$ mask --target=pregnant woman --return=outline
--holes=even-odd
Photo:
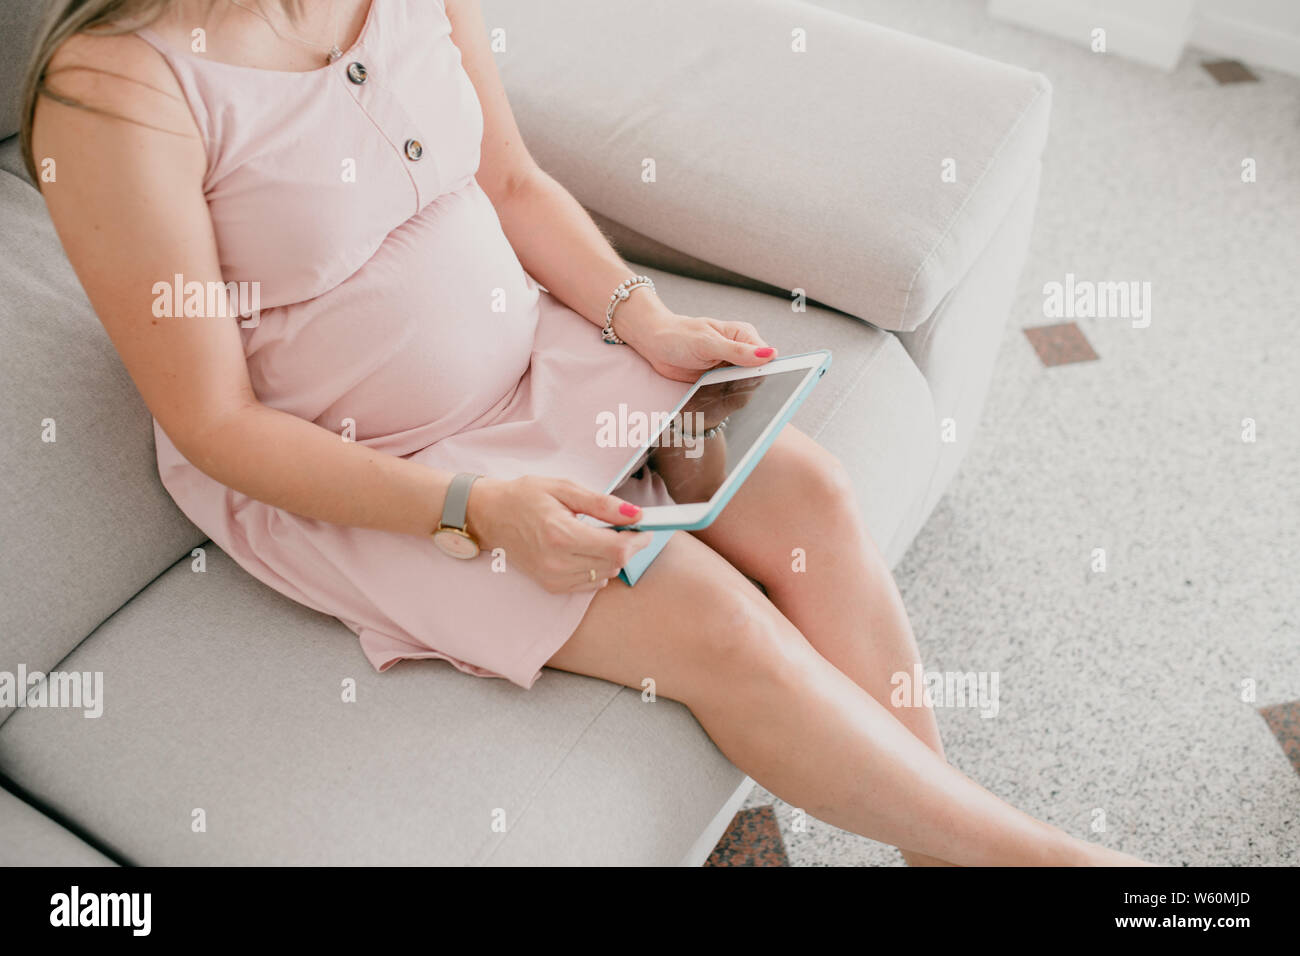
[[[762,365],[775,353],[750,324],[675,313],[620,259],[577,202],[532,161],[513,119],[475,0],[59,0],[39,43],[27,90],[24,148],[70,261],[153,417],[161,481],[185,513],[242,567],[277,591],[346,623],[377,670],[407,658],[442,658],[466,673],[531,686],[545,665],[637,687],[652,677],[660,694],[684,702],[735,765],[785,800],[832,824],[899,846],[910,864],[1134,864],[1134,859],[1066,834],[1011,807],[945,763],[932,709],[890,706],[891,674],[914,671],[918,653],[899,594],[861,519],[842,465],[810,439],[789,426],[716,523],[700,533],[676,533],[634,589],[616,574],[651,535],[592,527],[574,515],[631,523],[637,508],[603,493],[630,453],[596,443],[597,416],[623,404],[647,414],[670,410],[699,372],[719,364]],[[806,549],[807,573],[791,573],[791,548]]]

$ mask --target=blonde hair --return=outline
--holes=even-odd
[[[35,110],[39,98],[44,96],[63,104],[109,115],[131,122],[137,120],[94,107],[52,90],[46,82],[48,66],[56,50],[69,38],[80,33],[93,33],[97,35],[123,35],[150,25],[158,19],[174,4],[176,0],[52,0],[37,33],[36,42],[26,68],[21,92],[20,147],[26,169],[33,180],[39,181],[31,141]],[[300,14],[304,0],[279,0],[288,17],[295,18]],[[219,0],[209,0],[210,5]]]

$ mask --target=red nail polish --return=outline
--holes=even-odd
[[[629,517],[634,516],[641,511],[639,507],[627,502],[625,502],[620,505],[619,510],[621,514]]]
[[[754,353],[757,357],[764,358],[769,357],[774,353],[774,349],[770,347],[757,348]]]

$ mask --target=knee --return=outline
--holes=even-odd
[[[801,494],[813,513],[823,518],[833,527],[850,518],[856,518],[858,511],[857,489],[847,469],[837,456],[820,446],[814,446],[801,452],[797,479]]]

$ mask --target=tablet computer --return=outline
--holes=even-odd
[[[646,445],[637,451],[606,491],[643,508],[636,524],[616,526],[621,529],[662,531],[699,529],[711,525],[829,366],[832,353],[821,350],[776,359],[759,367],[721,367],[704,373],[673,411],[662,415]]]

